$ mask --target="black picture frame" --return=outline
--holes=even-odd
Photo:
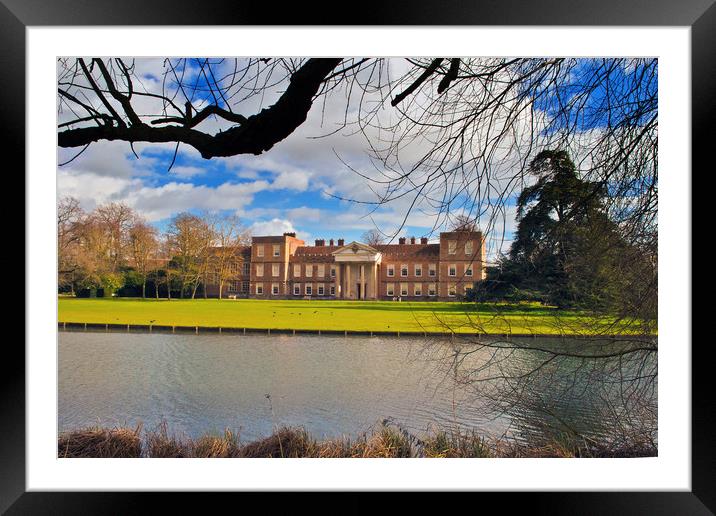
[[[716,96],[716,7],[712,0],[651,1],[647,0],[541,0],[528,3],[518,0],[461,2],[399,1],[375,5],[364,2],[354,6],[350,16],[342,14],[335,3],[293,3],[279,9],[266,3],[219,0],[192,2],[185,0],[125,0],[119,3],[108,0],[0,0],[0,73],[4,96],[0,109],[3,155],[17,157],[16,170],[25,170],[25,118],[26,88],[24,72],[26,56],[25,30],[28,26],[155,25],[280,25],[288,24],[331,25],[454,25],[687,26],[691,28],[692,112],[692,170],[712,171],[711,149],[716,135],[714,128]],[[713,514],[716,510],[716,455],[714,451],[714,406],[707,354],[708,340],[703,347],[692,346],[692,491],[686,492],[509,493],[512,501],[529,504],[530,512],[557,514]],[[132,513],[150,508],[144,494],[25,492],[25,352],[18,345],[11,354],[7,338],[1,380],[0,417],[3,422],[0,443],[0,510],[9,514]],[[186,497],[175,494],[163,497],[163,511],[178,503],[186,508]],[[345,512],[362,506],[362,498],[357,497],[355,503],[345,504]],[[686,351],[692,342],[670,344],[683,346]],[[481,493],[480,497],[493,497],[497,494]],[[698,206],[698,198],[693,198],[693,206]]]

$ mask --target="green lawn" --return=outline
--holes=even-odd
[[[288,300],[165,300],[117,298],[113,299],[82,299],[59,297],[58,302],[58,321],[70,323],[93,323],[220,327],[269,329],[430,332],[542,334],[640,333],[637,329],[631,329],[623,324],[613,329],[611,319],[595,319],[578,312],[562,311],[537,305],[473,304],[438,302],[412,302],[322,301]]]

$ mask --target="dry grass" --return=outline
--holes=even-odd
[[[196,440],[190,440],[188,444],[188,456],[198,458],[234,458],[240,456],[240,448],[237,435],[228,430],[226,430],[223,436],[207,435],[203,436]]]
[[[494,457],[495,453],[488,444],[485,438],[477,435],[473,432],[469,433],[451,432],[440,431],[435,434],[427,438],[423,443],[423,451],[425,457],[434,458],[479,458]]]
[[[239,456],[250,458],[286,458],[315,457],[319,456],[319,448],[315,440],[311,438],[305,429],[281,427],[271,435],[263,439],[246,444],[241,448]]]
[[[161,458],[182,458],[190,456],[186,444],[173,435],[169,437],[167,424],[164,420],[155,431],[150,431],[146,433],[145,446],[146,453],[148,457]]]
[[[141,426],[133,430],[124,428],[105,429],[97,427],[62,433],[58,439],[58,457],[99,457],[103,458],[126,457],[178,458],[186,457],[211,458],[405,458],[413,457],[450,458],[520,457],[529,458],[614,457],[644,457],[657,455],[656,445],[649,440],[623,441],[619,443],[594,442],[562,434],[545,441],[528,445],[509,440],[489,440],[473,432],[438,431],[421,440],[398,426],[381,425],[371,432],[352,439],[347,437],[317,441],[303,428],[279,427],[268,437],[247,443],[241,443],[237,434],[227,430],[223,435],[205,435],[197,439],[180,439],[168,433],[164,422],[157,430],[145,432],[144,440],[140,435]]]
[[[140,433],[141,426],[134,429],[120,428],[107,429],[98,427],[91,427],[76,431],[62,433],[58,438],[58,457],[65,458],[133,458],[140,457],[142,449]]]

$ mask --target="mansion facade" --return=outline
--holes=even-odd
[[[428,238],[400,238],[398,244],[372,246],[355,241],[347,244],[342,240],[316,240],[313,246],[307,245],[293,233],[285,233],[281,236],[258,236],[252,238],[251,245],[239,249],[232,261],[231,277],[224,281],[222,297],[236,297],[266,299],[281,299],[410,300],[456,300],[477,282],[485,278],[485,247],[483,233],[474,231],[453,231],[440,233],[439,243],[428,243]],[[219,297],[219,284],[215,279],[207,282],[206,289],[208,297]]]

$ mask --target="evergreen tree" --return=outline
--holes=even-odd
[[[633,311],[642,300],[634,300],[634,283],[644,282],[655,275],[655,270],[641,252],[621,238],[617,225],[610,220],[604,208],[604,200],[608,193],[604,185],[580,179],[574,164],[566,152],[561,150],[544,150],[530,164],[529,171],[536,176],[536,182],[522,191],[517,200],[517,231],[509,255],[502,260],[498,275],[502,293],[509,292],[514,297],[540,300],[563,308],[572,307],[586,308],[598,311]]]

